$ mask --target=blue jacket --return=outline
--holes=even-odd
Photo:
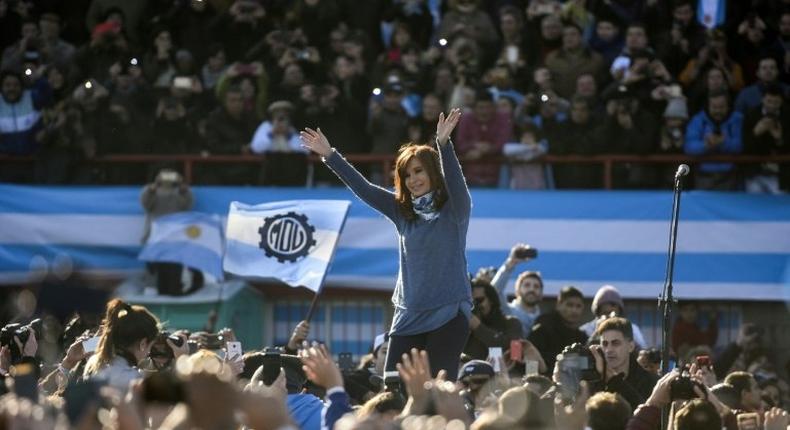
[[[39,148],[35,135],[41,128],[42,123],[40,110],[51,101],[51,90],[45,79],[39,79],[32,88],[23,91],[19,100],[14,103],[10,103],[0,96],[0,154],[11,154],[22,155],[34,153]]]
[[[738,154],[742,152],[742,129],[743,117],[741,113],[733,111],[720,126],[720,130],[724,137],[723,143],[713,149],[705,146],[705,136],[712,133],[715,129],[715,124],[704,110],[697,113],[688,124],[686,130],[684,150],[686,154],[693,155]],[[727,172],[733,169],[733,163],[702,163],[699,168],[700,172],[710,173]]]
[[[325,399],[326,405],[323,411],[322,422],[322,430],[333,430],[335,423],[347,413],[352,412],[352,409],[349,402],[349,395],[343,390],[339,390],[327,394]]]
[[[321,430],[321,423],[322,413],[324,406],[323,402],[317,397],[311,394],[288,394],[287,399],[287,406],[292,417],[298,427],[303,430]]]

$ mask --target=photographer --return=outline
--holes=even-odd
[[[769,84],[764,87],[761,104],[746,113],[743,126],[743,137],[744,153],[765,156],[790,153],[790,132],[784,132],[784,125],[790,124],[790,111],[783,107],[784,99],[781,87],[776,84]],[[778,193],[782,190],[786,191],[790,190],[790,168],[787,164],[763,163],[765,164],[748,166],[746,182],[746,191],[751,192],[761,192]]]
[[[596,369],[601,376],[600,380],[592,385],[592,392],[603,391],[617,393],[623,396],[633,409],[646,400],[656,383],[657,378],[655,374],[651,374],[646,371],[636,362],[635,347],[631,322],[621,317],[614,317],[605,320],[599,324],[595,334],[599,339],[598,343],[590,346],[592,352],[596,362]]]
[[[472,297],[474,301],[474,308],[469,323],[471,331],[464,348],[464,353],[475,359],[487,359],[490,347],[499,347],[503,349],[508,349],[512,340],[516,340],[522,337],[522,329],[518,319],[512,316],[504,316],[501,310],[499,295],[496,289],[488,282],[477,279],[472,279]]]

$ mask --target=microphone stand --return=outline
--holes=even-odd
[[[670,333],[671,327],[672,307],[674,303],[673,290],[673,284],[672,284],[676,251],[677,233],[680,204],[680,196],[682,189],[682,183],[684,175],[679,172],[675,177],[672,213],[665,281],[662,295],[659,298],[658,303],[663,315],[662,328],[662,338],[661,371],[662,375],[669,371],[670,349]],[[662,429],[666,429],[667,425],[668,411],[664,411],[662,415]]]

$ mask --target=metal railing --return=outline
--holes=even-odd
[[[692,156],[676,154],[635,155],[627,154],[607,154],[590,156],[574,155],[547,155],[528,161],[515,161],[502,157],[488,157],[484,159],[460,159],[464,165],[478,164],[484,165],[508,163],[513,164],[553,164],[602,165],[603,189],[612,189],[614,165],[626,163],[641,164],[675,164],[684,163],[692,165],[710,162],[723,162],[737,164],[790,163],[790,154],[766,156],[746,155],[724,155]],[[192,183],[194,176],[194,167],[198,164],[232,163],[245,164],[259,164],[265,159],[265,155],[219,155],[177,154],[158,155],[144,154],[125,154],[121,155],[109,155],[83,160],[82,163],[99,164],[119,164],[182,163],[182,173],[187,183]],[[380,166],[382,172],[390,172],[395,160],[395,155],[372,154],[344,154],[349,162],[360,165],[364,164]],[[13,163],[35,163],[35,156],[20,156],[0,155],[0,164]],[[313,155],[307,157],[311,172],[313,165],[321,163],[320,157]]]

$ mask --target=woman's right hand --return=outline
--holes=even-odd
[[[332,148],[329,143],[327,137],[321,132],[320,127],[315,130],[306,127],[300,134],[300,138],[302,142],[302,147],[303,147],[325,158],[330,156],[332,152]]]

